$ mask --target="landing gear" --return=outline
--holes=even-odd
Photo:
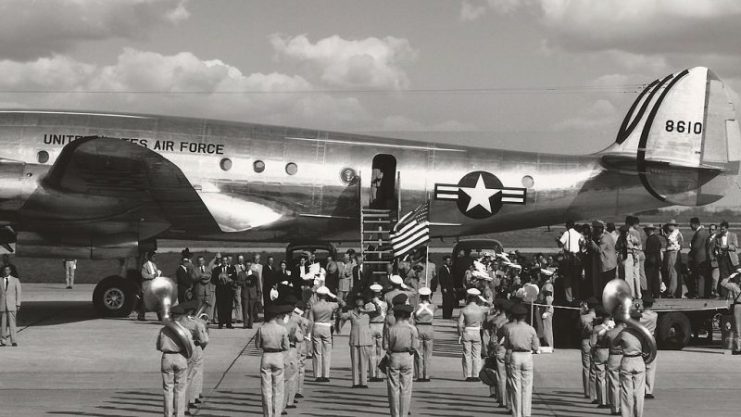
[[[135,283],[128,279],[123,278],[119,276],[109,276],[100,281],[96,286],[93,293],[93,302],[96,312],[103,317],[128,317],[136,306],[138,290]]]

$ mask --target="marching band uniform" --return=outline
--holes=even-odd
[[[378,364],[385,355],[383,347],[384,323],[387,315],[388,307],[385,301],[381,300],[379,296],[383,288],[380,284],[372,284],[369,289],[374,292],[374,297],[371,302],[375,308],[375,312],[370,317],[370,326],[372,345],[369,352],[370,370],[370,381],[375,382],[381,380],[381,373],[378,368]]]
[[[474,288],[469,288],[467,292],[469,299],[469,303],[461,310],[458,323],[459,340],[463,347],[462,363],[464,378],[468,381],[479,381],[478,375],[481,367],[481,327],[486,318],[489,309],[478,305],[473,297],[479,297],[480,291]]]
[[[285,363],[284,352],[288,350],[290,346],[287,328],[276,321],[276,316],[284,312],[280,306],[272,304],[267,307],[268,313],[272,318],[258,329],[255,339],[255,346],[263,351],[260,367],[263,414],[266,417],[280,416],[283,410],[284,402],[284,375]]]
[[[592,351],[591,338],[593,330],[593,323],[596,318],[594,310],[591,306],[588,311],[580,316],[581,342],[582,374],[582,381],[584,397],[593,400],[597,400],[596,391],[596,377],[595,370],[592,359]]]
[[[496,342],[495,351],[498,398],[500,407],[506,407],[510,404],[507,392],[507,365],[505,362],[507,349],[503,342],[505,335],[505,327],[509,322],[506,311],[510,306],[509,300],[502,302],[502,309],[498,315],[494,318],[495,336]]]
[[[285,353],[285,381],[286,403],[286,408],[296,408],[294,403],[296,394],[298,389],[299,369],[299,356],[298,349],[301,348],[304,337],[301,320],[304,319],[299,315],[292,313],[286,325],[286,329],[288,333],[289,344],[289,348]],[[291,301],[285,301],[289,304],[295,304],[297,301],[296,297]]]
[[[387,383],[389,404],[391,417],[406,417],[410,412],[413,378],[413,366],[414,351],[418,349],[419,345],[417,330],[406,320],[400,320],[388,329],[388,335],[384,342],[384,347],[387,351],[389,358],[387,370]],[[412,311],[412,306],[404,304],[395,306],[394,311],[409,315]]]
[[[329,382],[329,378],[331,362],[332,338],[332,330],[333,316],[339,308],[339,304],[335,302],[329,302],[323,297],[312,305],[309,318],[313,323],[312,335],[313,349],[313,369],[317,382]],[[328,296],[330,293],[327,287],[323,286],[316,290],[317,295]]]
[[[209,341],[206,325],[202,320],[185,314],[193,314],[197,309],[198,305],[196,301],[191,301],[184,303],[180,303],[171,309],[171,314],[179,313],[184,315],[179,316],[177,320],[184,327],[190,331],[194,344],[191,357],[188,360],[187,383],[186,399],[189,406],[194,406],[200,402],[202,391],[204,367],[204,357],[203,350]]]
[[[620,366],[622,361],[623,355],[622,349],[616,342],[618,336],[623,330],[625,326],[620,324],[606,332],[605,336],[609,344],[609,356],[606,364],[607,396],[612,413],[615,415],[620,412]]]
[[[174,411],[176,417],[184,417],[186,409],[187,379],[188,369],[188,360],[184,354],[186,348],[178,343],[179,338],[174,331],[167,327],[163,327],[160,331],[156,343],[156,349],[162,352],[161,365],[161,371],[163,383],[164,409],[164,415],[168,417],[172,416]],[[187,339],[186,343],[193,345],[193,341],[190,332],[185,332]]]
[[[596,377],[596,390],[597,402],[600,408],[607,408],[606,364],[609,357],[609,348],[608,341],[605,336],[608,327],[604,322],[594,326],[591,338],[592,354],[592,359]]]
[[[644,404],[645,390],[645,373],[646,369],[644,360],[642,356],[643,351],[640,338],[636,336],[630,328],[626,328],[620,334],[615,342],[623,349],[623,358],[621,362],[620,374],[621,394],[621,413],[622,417],[642,417]]]
[[[421,351],[417,361],[417,368],[418,382],[426,382],[430,380],[430,364],[433,351],[434,332],[433,321],[436,306],[427,300],[420,302],[414,312],[415,322],[421,347]],[[430,297],[431,291],[427,286],[419,289],[419,295]]]
[[[512,413],[513,417],[527,417],[531,416],[533,374],[533,367],[532,352],[537,352],[540,348],[539,340],[535,329],[523,321],[529,309],[522,304],[516,304],[512,309],[512,313],[516,320],[507,326],[505,332],[505,347],[511,352],[509,380]]]
[[[653,297],[643,297],[643,309],[640,323],[654,336],[657,326],[658,314],[650,308],[653,306]],[[655,379],[658,355],[651,363],[646,365],[646,398],[653,399],[654,397],[653,392],[655,385]]]

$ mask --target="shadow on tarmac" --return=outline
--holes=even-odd
[[[98,318],[94,310],[90,301],[28,301],[23,303],[20,313],[18,315],[18,327],[37,326],[45,326],[63,324],[91,320]]]

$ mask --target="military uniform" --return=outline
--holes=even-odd
[[[596,317],[594,311],[590,311],[580,316],[581,342],[582,374],[583,396],[592,400],[597,400],[596,391],[596,377],[595,370],[593,366],[591,338],[593,330],[593,323]]]
[[[298,376],[296,386],[296,392],[295,396],[299,398],[303,398],[303,388],[305,377],[305,368],[307,353],[311,348],[311,339],[310,335],[312,324],[308,319],[295,312],[291,319],[298,321],[302,332],[304,336],[303,340],[300,342],[296,341],[296,347],[298,355]]]
[[[607,406],[607,400],[606,364],[609,358],[609,340],[606,338],[607,326],[603,323],[594,326],[591,338],[592,354],[592,361],[595,372],[596,382],[595,386],[596,390],[597,401],[600,406]]]
[[[302,348],[302,344],[304,337],[302,322],[302,317],[292,314],[285,326],[288,333],[289,345],[289,349],[285,351],[285,379],[286,407],[290,408],[294,407],[295,396],[298,390],[299,370],[299,356],[298,349]]]
[[[503,342],[504,336],[504,328],[507,323],[508,325],[508,320],[504,312],[501,312],[495,316],[493,324],[495,330],[493,339],[496,341],[494,348],[496,363],[497,387],[497,395],[500,406],[508,406],[509,402],[507,396],[507,367],[505,361],[507,350]]]
[[[389,358],[387,372],[387,383],[390,412],[391,417],[405,417],[410,413],[413,377],[414,358],[413,353],[420,346],[416,328],[407,322],[403,321],[395,324],[388,329],[388,333],[384,343],[384,349],[388,351]],[[412,306],[401,306],[411,308]]]
[[[388,306],[386,302],[375,297],[371,302],[375,308],[375,313],[371,314],[370,319],[370,327],[372,343],[369,354],[370,368],[370,376],[372,381],[380,379],[381,374],[378,368],[378,364],[385,355],[383,345],[385,321],[387,316]]]
[[[553,325],[553,320],[554,308],[552,304],[554,300],[553,296],[554,292],[553,284],[546,282],[541,289],[539,294],[540,302],[546,305],[538,307],[538,322],[541,326],[540,330],[543,337],[549,347],[554,348]]]
[[[366,387],[368,380],[368,373],[369,355],[373,342],[369,324],[370,318],[366,310],[371,310],[375,307],[372,305],[368,305],[359,311],[355,310],[342,314],[342,319],[351,321],[351,327],[349,339],[353,387]]]
[[[641,316],[640,323],[654,336],[657,326],[658,313],[650,309],[644,309]],[[652,397],[655,385],[655,379],[658,355],[650,364],[646,364],[646,395]]]
[[[179,338],[172,329],[165,327],[160,330],[155,347],[162,352],[161,363],[161,369],[163,384],[164,406],[164,416],[168,417],[172,416],[174,411],[176,417],[183,417],[187,408],[186,398],[187,394],[187,390],[188,360],[184,353],[186,349],[178,343]],[[184,333],[187,335],[187,343],[190,343],[192,349],[193,341],[189,331]]]
[[[459,316],[458,329],[459,335],[463,346],[462,365],[464,378],[468,380],[473,380],[478,379],[478,374],[481,367],[481,327],[485,320],[489,309],[472,302],[462,308]]]
[[[612,413],[618,413],[620,410],[620,370],[623,354],[621,347],[616,343],[617,338],[624,328],[621,324],[607,331],[605,335],[609,348],[609,356],[606,365],[607,397]]]
[[[312,335],[313,351],[313,368],[315,377],[319,380],[329,379],[331,363],[332,339],[332,330],[333,316],[339,307],[338,303],[324,300],[320,300],[312,305],[309,318],[313,323]]]
[[[637,337],[629,327],[621,332],[616,341],[623,351],[623,358],[621,362],[620,374],[621,394],[621,413],[622,417],[642,417],[643,413],[645,390],[645,373],[646,369],[644,360],[642,356],[642,345],[639,337]]]
[[[290,344],[286,327],[271,320],[260,327],[257,332],[255,340],[255,346],[263,351],[260,367],[263,414],[266,417],[280,416],[283,410],[284,402],[284,389],[285,351],[289,350]]]
[[[540,347],[538,338],[535,329],[523,321],[511,323],[505,327],[505,346],[511,353],[509,379],[511,406],[513,417],[531,417],[532,400],[533,368],[532,351],[538,351]],[[521,305],[512,308],[517,312],[522,307],[527,315],[527,308]]]
[[[434,334],[433,319],[436,306],[428,302],[422,302],[417,307],[414,313],[415,321],[421,347],[420,355],[417,359],[417,375],[420,380],[427,381],[430,379],[430,366],[433,349]]]
[[[193,352],[188,361],[187,384],[187,392],[186,399],[189,404],[195,404],[200,398],[202,393],[204,366],[204,359],[203,348],[208,344],[209,340],[206,325],[200,319],[183,315],[179,317],[177,321],[190,331],[194,344]]]

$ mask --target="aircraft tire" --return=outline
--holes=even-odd
[[[127,317],[133,310],[136,304],[137,298],[137,290],[135,284],[128,280],[119,276],[109,276],[100,281],[96,286],[93,293],[93,303],[96,311],[100,316],[107,317]]]
[[[680,350],[688,344],[691,336],[691,325],[689,319],[684,313],[678,312],[670,312],[663,315],[659,318],[657,332],[659,346],[665,349],[676,350]]]

